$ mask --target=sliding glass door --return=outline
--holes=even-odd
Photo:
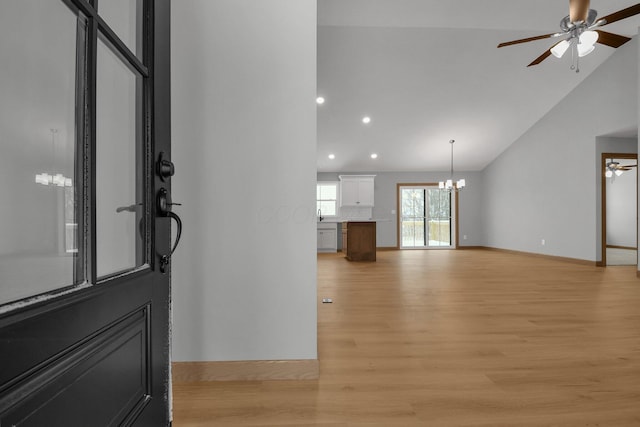
[[[399,185],[398,197],[400,214],[399,219],[400,248],[406,249],[413,248],[454,248],[454,206],[452,194],[446,191],[441,190],[435,185]]]

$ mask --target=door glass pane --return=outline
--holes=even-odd
[[[109,26],[129,49],[140,58],[142,54],[142,0],[105,0],[99,2],[98,9],[98,13]]]
[[[424,211],[425,205],[425,194],[423,189],[419,188],[403,188],[401,191],[401,230],[402,236],[401,247],[425,247],[425,215]]]
[[[451,207],[450,205],[451,193],[437,189],[427,189],[428,197],[428,222],[429,237],[428,246],[451,246]]]
[[[75,116],[77,31],[83,33],[83,26],[78,24],[78,17],[60,1],[22,0],[2,0],[0,5],[0,144],[2,151],[0,158],[0,227],[0,304],[35,295],[74,284],[79,280],[74,277],[77,246],[75,229],[76,189],[77,180],[75,174],[76,120]],[[25,21],[23,17],[28,17],[31,25],[25,25]]]
[[[139,148],[142,144],[140,133],[141,95],[142,80],[140,75],[128,67],[110,48],[103,40],[99,39],[97,55],[96,136],[96,269],[98,277],[129,270],[144,264],[143,223],[144,213],[141,171],[142,156]]]

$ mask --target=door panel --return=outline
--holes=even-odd
[[[52,362],[45,365],[27,381],[22,383],[15,393],[26,393],[28,398],[22,399],[0,418],[0,425],[42,426],[50,425],[50,420],[59,418],[59,408],[76,408],[67,412],[64,421],[64,426],[111,425],[119,425],[138,407],[142,407],[148,399],[148,365],[149,343],[147,329],[149,306],[135,311],[113,325],[75,347],[62,357],[55,358]],[[106,390],[110,398],[104,399]]]
[[[2,162],[18,162],[21,156],[37,165],[29,171],[30,184],[39,189],[41,199],[57,199],[55,216],[49,204],[36,210],[37,217],[54,217],[55,239],[39,234],[50,254],[70,264],[65,280],[60,282],[54,267],[33,256],[18,267],[31,270],[27,282],[39,280],[44,283],[18,295],[0,296],[0,425],[36,426],[49,425],[80,426],[124,425],[169,426],[169,323],[170,263],[164,256],[170,247],[170,217],[155,211],[155,192],[161,188],[169,195],[171,188],[170,176],[155,176],[155,162],[160,152],[170,160],[169,0],[136,2],[135,50],[115,35],[123,30],[108,17],[99,18],[92,2],[84,0],[11,0],[0,3],[0,20],[8,14],[23,28],[46,27],[46,34],[35,37],[36,52],[23,51],[16,46],[25,40],[0,40],[0,57],[23,61],[24,72],[8,76],[0,70],[0,84],[36,90],[35,98],[47,99],[47,89],[60,73],[73,76],[71,89],[67,88],[72,101],[72,120],[54,136],[74,135],[64,141],[72,147],[63,152],[72,159],[70,172],[61,172],[65,179],[43,176],[37,182],[34,171],[44,170],[33,151],[4,151]],[[64,33],[50,22],[56,16],[47,14],[53,2],[73,17],[73,54],[58,58],[63,64],[48,61],[48,43]],[[43,126],[51,127],[37,105],[28,104],[13,127],[17,140],[26,147],[32,135]],[[34,190],[16,186],[6,190],[13,210]],[[130,14],[129,2],[112,3],[120,17]],[[11,110],[11,98],[1,98],[0,111]],[[11,283],[4,271],[0,270],[0,289]],[[30,227],[37,228],[39,222],[29,221],[31,210],[22,214]],[[159,259],[166,261],[161,272]],[[28,8],[18,14],[19,5]],[[22,53],[32,57],[17,59]],[[25,84],[21,79],[36,79]]]
[[[429,236],[428,245],[432,247],[451,247],[453,241],[452,237],[453,233],[452,220],[453,220],[452,209],[452,193],[433,188],[426,189],[428,204],[427,202],[428,234]]]
[[[425,239],[427,234],[426,228],[425,207],[426,200],[424,189],[420,188],[401,188],[400,200],[401,212],[401,247],[425,247],[426,243]]]

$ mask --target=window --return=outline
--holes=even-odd
[[[317,185],[317,212],[319,216],[325,217],[338,216],[338,182],[319,182]]]

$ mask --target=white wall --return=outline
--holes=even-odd
[[[397,247],[397,183],[433,183],[448,178],[450,171],[446,172],[371,172],[370,174],[376,175],[374,187],[374,202],[373,217],[377,219],[384,219],[389,221],[382,221],[377,223],[377,231],[376,242],[378,247]],[[466,187],[459,195],[459,246],[474,246],[481,245],[484,239],[480,214],[482,199],[482,174],[478,172],[462,172],[455,172],[455,178],[466,178]],[[318,181],[339,181],[338,175],[355,175],[366,174],[361,172],[357,173],[343,172],[338,173],[320,172],[317,176]],[[463,240],[463,235],[467,235],[467,240]],[[396,214],[391,213],[396,210]]]
[[[597,245],[597,212],[596,194],[599,190],[595,154],[596,137],[635,127],[638,122],[638,47],[635,39],[617,50],[611,57],[484,170],[484,220],[487,246],[596,261],[599,256]],[[543,238],[547,245],[540,244]]]
[[[315,187],[316,177],[316,0],[182,0],[172,3],[172,120],[173,159],[176,165],[173,193],[174,200],[184,204],[175,210],[182,215],[185,226],[182,243],[174,257],[172,282],[174,307],[173,360],[181,361],[317,359]]]

